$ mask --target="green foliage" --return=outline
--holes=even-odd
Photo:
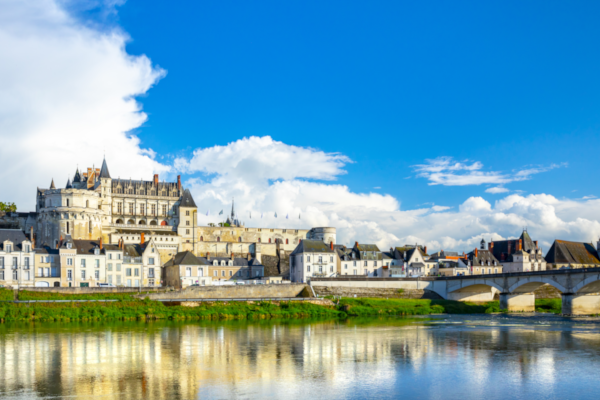
[[[17,210],[17,206],[13,203],[8,203],[0,202],[0,211],[9,212],[16,212]]]
[[[14,291],[10,289],[4,288],[0,288],[0,300],[10,300],[8,301],[14,300]]]
[[[339,308],[351,316],[386,315],[424,315],[441,313],[460,314],[487,313],[500,312],[499,306],[498,302],[476,303],[462,302],[443,300],[409,299],[382,299],[360,298],[344,298],[340,300]]]
[[[536,299],[535,304],[535,308],[536,312],[549,313],[560,314],[562,311],[562,299]]]
[[[163,303],[146,299],[135,301],[123,301],[107,303],[32,303],[28,304],[18,303],[0,303],[0,318],[2,322],[23,321],[83,321],[106,320],[199,320],[212,319],[216,320],[241,319],[307,318],[323,317],[330,318],[345,317],[343,313],[331,308],[309,303],[293,302],[283,302],[279,305],[268,302],[249,303],[243,302],[226,302],[202,303],[197,307],[173,306],[167,307]]]

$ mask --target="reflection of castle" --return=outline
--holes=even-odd
[[[547,343],[559,343],[567,351],[578,346],[576,342],[563,340],[563,331],[476,329],[462,330],[433,329],[422,325],[415,325],[409,320],[358,322],[350,320],[346,322],[294,323],[204,323],[184,324],[144,323],[86,324],[58,329],[45,325],[30,327],[1,327],[0,354],[0,392],[3,396],[30,390],[43,397],[80,396],[101,396],[105,398],[163,398],[186,399],[201,397],[231,398],[243,388],[270,391],[254,393],[250,397],[323,397],[353,397],[346,390],[354,383],[380,377],[376,385],[389,385],[390,390],[404,377],[419,373],[434,380],[443,379],[439,364],[455,365],[451,370],[452,376],[462,376],[462,385],[483,390],[488,379],[498,379],[498,371],[503,371],[516,380],[526,380],[529,374],[540,374],[552,384],[554,373],[554,350],[548,348]],[[599,342],[595,337],[587,339],[586,345],[598,348]],[[419,391],[436,389],[418,386]],[[438,374],[428,369],[429,363]]]

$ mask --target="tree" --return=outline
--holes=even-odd
[[[9,212],[16,212],[17,208],[17,206],[13,203],[8,203],[0,202],[0,211]]]

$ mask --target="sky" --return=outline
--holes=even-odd
[[[546,251],[555,239],[591,242],[600,238],[600,205],[597,174],[600,143],[599,4],[594,2],[531,1],[527,2],[275,1],[170,2],[146,0],[0,0],[0,201],[16,202],[20,212],[34,209],[36,187],[47,188],[52,180],[62,188],[78,168],[99,167],[105,156],[113,178],[151,179],[153,173],[173,182],[178,174],[198,203],[200,225],[221,221],[235,197],[237,215],[247,226],[294,228],[336,226],[339,244],[374,243],[381,248],[418,243],[435,250],[471,251],[481,239],[517,238],[525,226]]]

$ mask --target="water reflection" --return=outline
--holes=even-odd
[[[354,320],[344,322],[230,323],[149,323],[0,325],[0,396],[9,398],[80,397],[170,399],[254,397],[293,398],[389,398],[401,395],[416,398],[526,398],[530,399],[554,397],[575,398],[596,398],[598,394],[595,371],[600,367],[600,327],[595,320],[573,321],[558,317],[535,318],[471,316],[435,320],[421,319]]]

